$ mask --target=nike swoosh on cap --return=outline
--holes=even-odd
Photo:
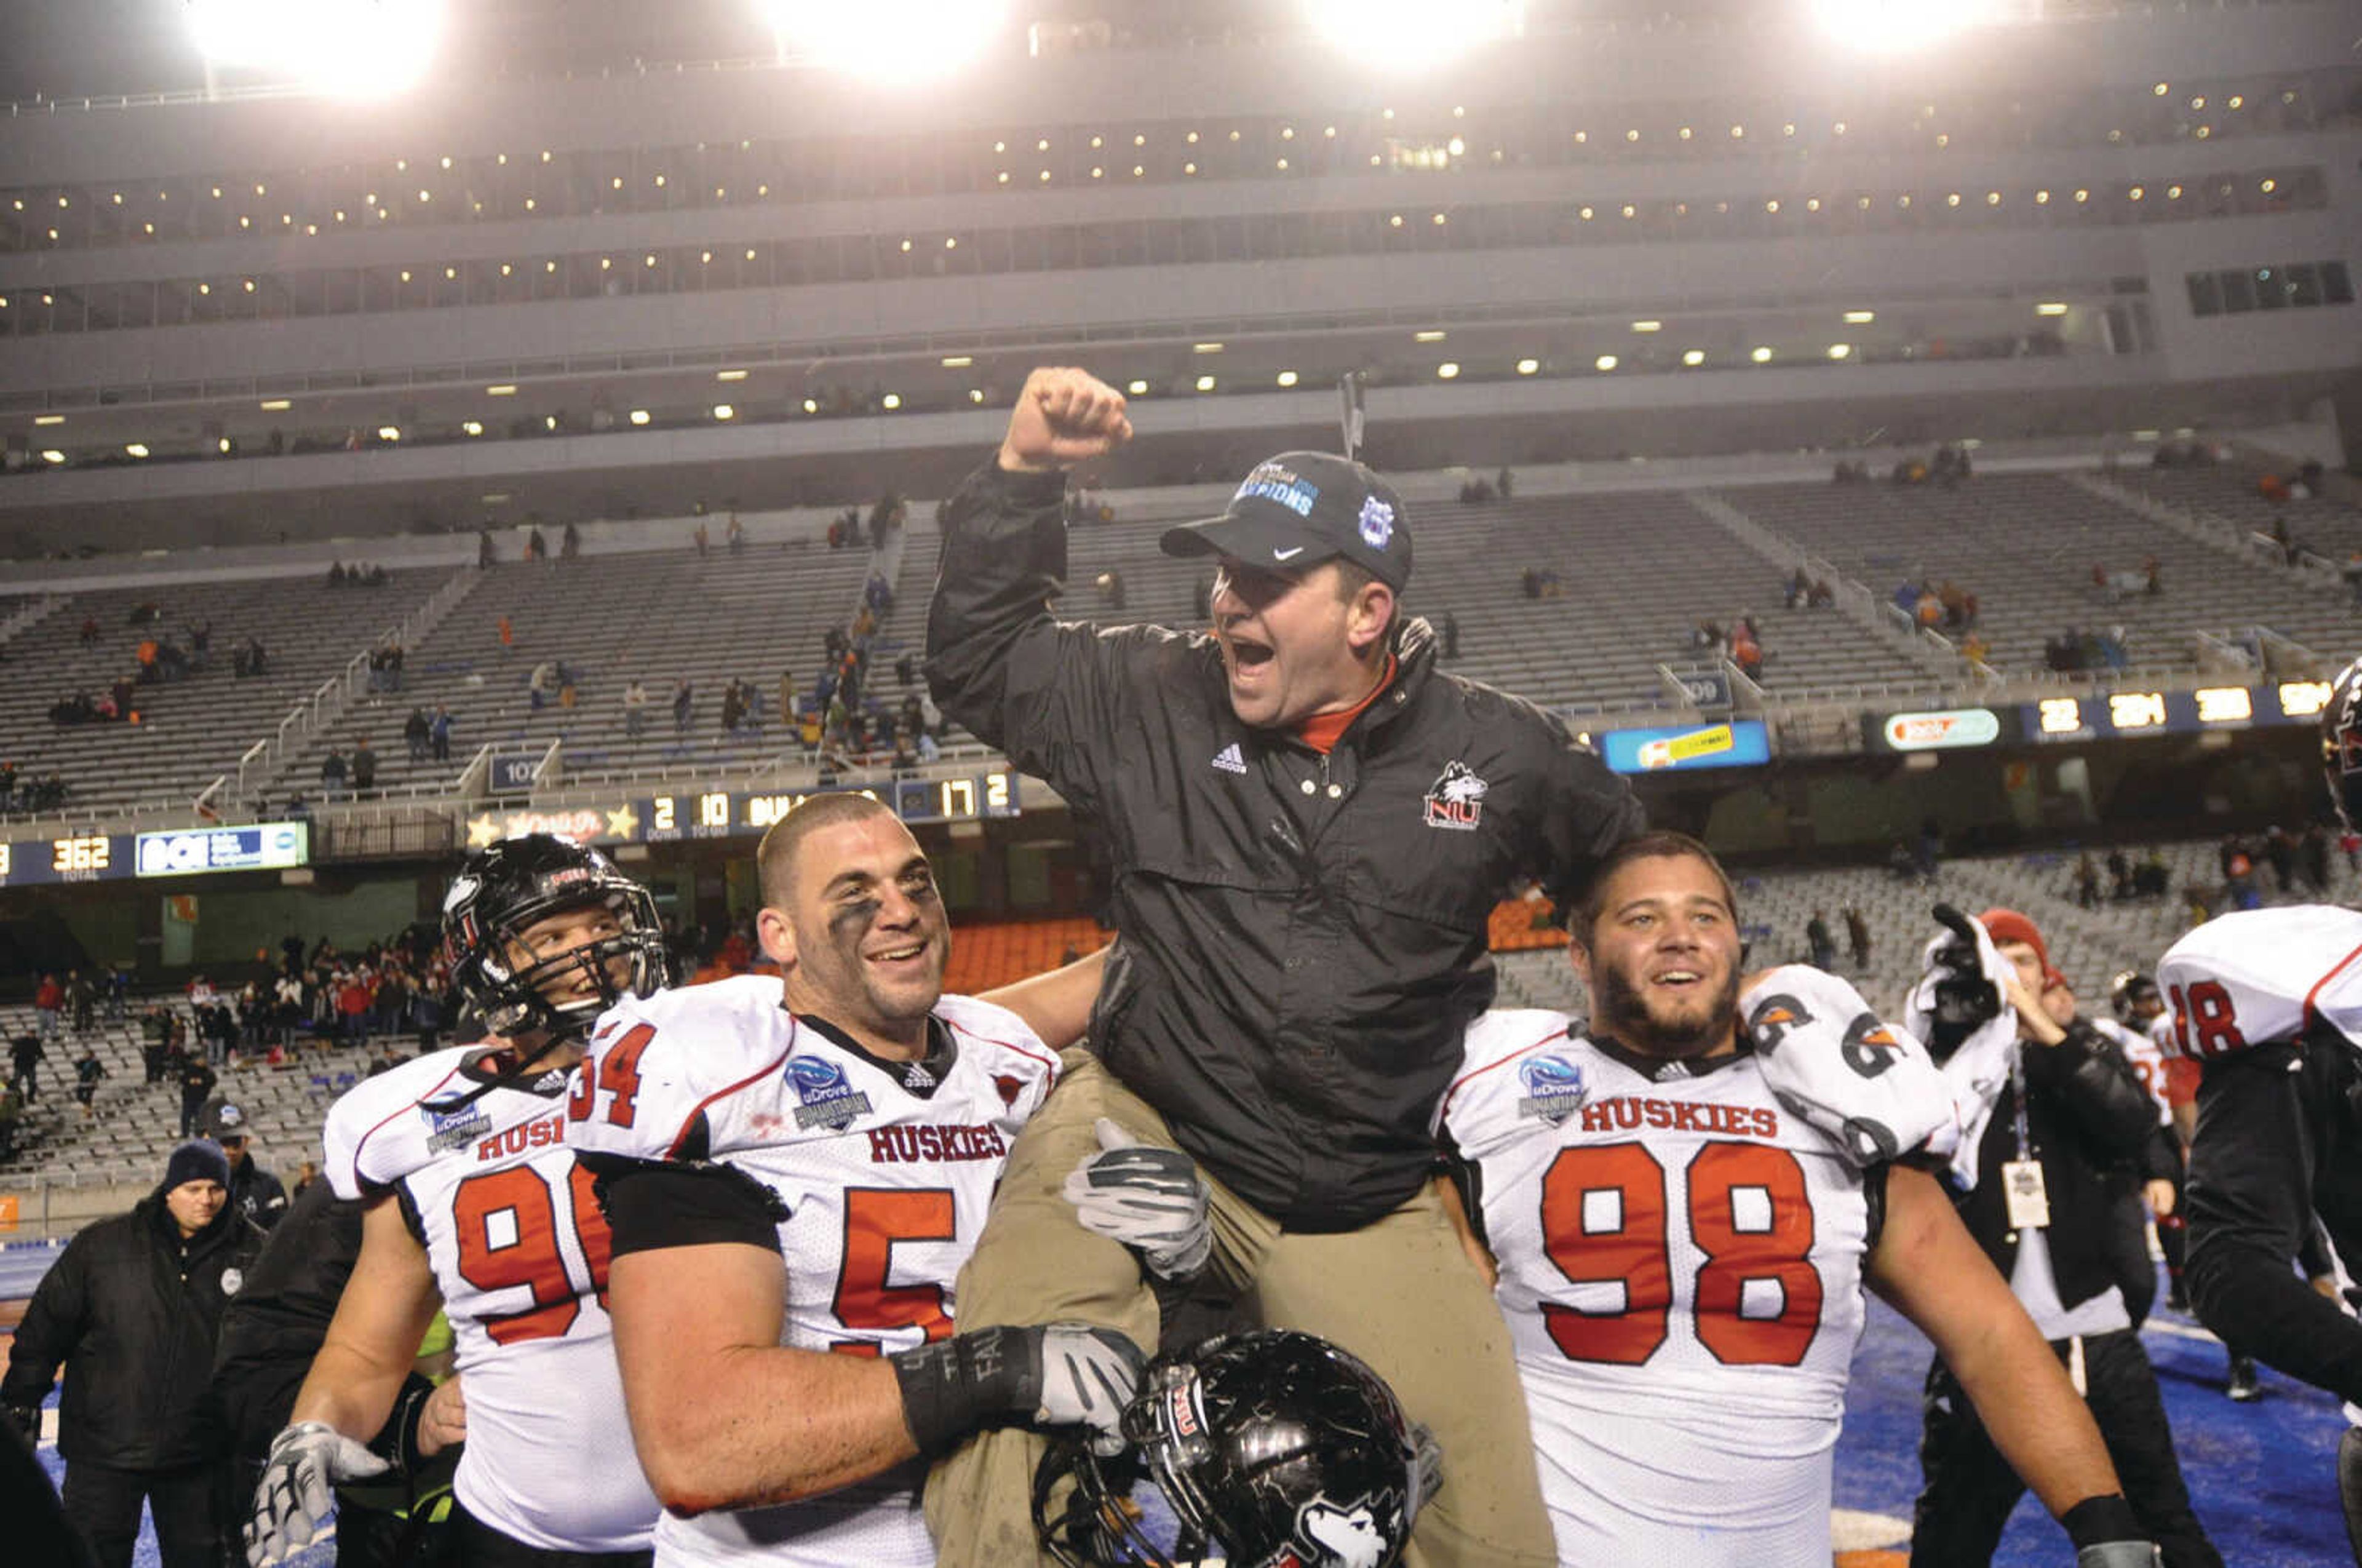
[[[1272,553],[1275,561],[1286,562],[1302,553],[1306,547],[1299,546],[1286,549],[1274,548]]]

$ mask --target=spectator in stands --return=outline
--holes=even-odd
[[[288,1193],[278,1176],[259,1166],[250,1156],[251,1128],[244,1107],[235,1100],[220,1099],[208,1104],[200,1121],[200,1135],[223,1151],[230,1174],[226,1185],[229,1206],[246,1220],[266,1232],[276,1226],[288,1210]]]
[[[347,584],[348,575],[341,561],[332,561],[326,579],[326,586],[332,590],[343,588]]]
[[[65,1001],[64,988],[54,974],[44,972],[35,991],[34,1002],[39,1036],[45,1040],[56,1038],[60,1032],[61,1017]]]
[[[1446,608],[1440,618],[1440,657],[1448,660],[1459,658],[1461,628],[1455,612]]]
[[[497,626],[499,640],[504,655],[513,652],[514,643],[514,635],[512,619],[504,613],[498,618]]]
[[[685,736],[689,732],[691,722],[694,700],[693,682],[686,677],[677,680],[671,704],[677,734]]]
[[[96,646],[103,637],[102,630],[94,615],[86,615],[78,633],[81,645],[85,647]]]
[[[2073,872],[2073,880],[2077,901],[2080,907],[2086,909],[2097,907],[2101,901],[2100,868],[2087,849],[2080,854]],[[2119,851],[2111,858],[2121,863],[2122,856]]]
[[[66,1374],[60,1408],[59,1453],[65,1462],[64,1510],[104,1568],[130,1568],[138,1538],[143,1499],[152,1516],[163,1562],[172,1568],[209,1568],[228,1560],[218,1503],[227,1480],[205,1402],[222,1311],[260,1248],[261,1234],[227,1207],[227,1164],[214,1145],[192,1141],[173,1149],[156,1189],[127,1214],[101,1220],[77,1233],[39,1285],[16,1333],[0,1398],[20,1430],[38,1430],[39,1410],[61,1364]]]
[[[376,779],[377,756],[371,747],[368,736],[358,738],[350,761],[350,775],[357,794],[373,790]]]
[[[560,560],[569,560],[579,558],[580,547],[580,536],[577,525],[569,520],[562,530],[559,555]]]
[[[188,1057],[177,1071],[176,1079],[181,1094],[181,1112],[178,1132],[182,1139],[197,1136],[206,1101],[218,1083],[218,1075],[208,1062],[200,1055]]]
[[[324,796],[332,799],[345,788],[348,775],[348,762],[344,751],[333,745],[320,765],[320,780]]]
[[[555,693],[557,684],[557,663],[551,659],[545,659],[535,666],[528,679],[528,689],[530,711],[538,713]]]
[[[94,1046],[86,1044],[82,1055],[75,1063],[76,1083],[74,1097],[83,1109],[83,1119],[88,1120],[94,1114],[94,1097],[99,1081],[112,1075],[97,1058]]]
[[[1843,911],[1843,918],[1847,930],[1852,964],[1858,973],[1866,973],[1870,966],[1872,946],[1871,933],[1863,912],[1858,905],[1848,904]]]
[[[318,1162],[307,1159],[301,1163],[296,1179],[289,1189],[290,1201],[300,1199],[322,1178]]]
[[[725,686],[720,710],[721,729],[724,734],[734,733],[740,726],[744,714],[743,684],[734,677]]]
[[[734,510],[728,513],[725,534],[725,547],[732,556],[743,555],[745,547],[745,531]]]
[[[2326,893],[2330,881],[2330,836],[2324,825],[2316,820],[2306,829],[2300,845],[2304,878],[2312,893],[2317,898]]]
[[[2276,892],[2285,896],[2295,892],[2297,840],[2276,823],[2267,828],[2264,842],[2264,856],[2273,874]]]
[[[1835,597],[1834,590],[1826,579],[1816,579],[1807,595],[1807,608],[1813,609],[1833,608]],[[1972,593],[1970,597],[1971,620],[1973,620],[1975,597]]]
[[[489,526],[479,529],[479,545],[477,564],[480,569],[488,569],[497,562],[497,547]]]
[[[38,1034],[19,1034],[10,1040],[11,1084],[28,1104],[38,1099],[38,1072],[39,1063],[47,1058],[47,1052],[42,1041]]]
[[[1750,681],[1760,682],[1765,657],[1761,645],[1749,628],[1742,624],[1730,644],[1729,657],[1740,674]]]
[[[447,763],[450,758],[450,739],[453,722],[447,704],[438,704],[429,728],[432,760]]]
[[[530,561],[546,561],[547,558],[547,548],[546,539],[537,525],[529,525],[525,543],[524,558]]]
[[[1990,665],[1992,647],[1981,632],[1970,631],[1962,639],[1959,649],[1962,659],[1972,666]]]
[[[1810,590],[1810,579],[1805,568],[1800,565],[1784,585],[1783,595],[1784,608],[1792,611],[1803,607]]]
[[[693,535],[693,542],[696,553],[701,560],[710,555],[710,536],[706,523],[701,518],[696,525]]]
[[[340,1040],[348,1044],[359,1044],[366,1037],[368,1018],[373,1000],[370,981],[364,969],[346,972],[337,984],[335,997]]]
[[[258,638],[248,635],[233,651],[233,675],[235,679],[259,678],[267,672],[267,657],[264,646]]]
[[[1835,942],[1823,910],[1816,909],[1807,924],[1805,934],[1811,965],[1825,971],[1834,972],[1836,958]]]
[[[17,1130],[23,1114],[22,1100],[12,1086],[0,1085],[0,1165],[15,1159]]]
[[[403,732],[408,760],[414,764],[425,759],[429,740],[430,722],[423,706],[414,706],[404,723]]]
[[[90,979],[77,969],[70,971],[65,986],[67,1002],[72,1010],[72,1027],[77,1034],[89,1032],[94,1026],[96,989]]]
[[[648,695],[645,683],[637,678],[627,684],[622,698],[626,734],[635,738],[644,733]]]

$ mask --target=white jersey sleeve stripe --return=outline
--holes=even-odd
[[[2322,1021],[2316,1004],[2321,993],[2347,968],[2362,956],[2362,945],[2357,945],[2326,971],[2307,991],[2302,1007],[2302,1017],[2307,1027]]]
[[[406,1100],[367,1130],[354,1143],[351,1165],[356,1185],[365,1188],[391,1187],[392,1183],[374,1181],[367,1176],[364,1166],[364,1156],[370,1138],[406,1114],[416,1110],[421,1103],[435,1099],[459,1073],[456,1066],[429,1090],[414,1100]]]
[[[667,1148],[665,1158],[678,1158],[691,1131],[709,1108],[766,1080],[781,1069],[793,1052],[793,1042],[799,1030],[791,1030],[788,1044],[762,1068],[717,1090],[698,1102],[684,1118]]]
[[[1060,1064],[1055,1055],[1017,1041],[1002,1039],[971,1029],[967,1031],[980,1043],[999,1046],[1040,1062],[1054,1075],[1059,1071]]]
[[[1507,1052],[1490,1063],[1464,1073],[1451,1083],[1439,1102],[1431,1125],[1439,1129],[1446,1124],[1453,1099],[1462,1088],[1482,1076],[1515,1061],[1535,1048],[1570,1037],[1569,1026],[1562,1018],[1559,1027]]]

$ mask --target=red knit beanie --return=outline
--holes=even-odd
[[[1996,907],[1984,911],[1977,917],[1996,946],[2011,943],[2022,943],[2033,947],[2046,970],[2050,966],[2046,943],[2038,928],[2031,919],[2023,913],[2010,909]]]

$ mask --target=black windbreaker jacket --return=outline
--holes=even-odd
[[[262,1245],[262,1233],[226,1203],[214,1223],[183,1243],[159,1192],[144,1199],[129,1213],[99,1221],[78,1233],[41,1280],[17,1332],[0,1399],[12,1406],[39,1404],[62,1363],[66,1371],[61,1410],[59,1451],[63,1460],[130,1470],[176,1469],[222,1456],[222,1445],[207,1411],[215,1340],[226,1304]]]
[[[1644,825],[1630,790],[1553,717],[1523,701],[1437,669],[1426,623],[1410,621],[1397,642],[1398,675],[1324,757],[1289,734],[1250,728],[1234,715],[1215,641],[1148,626],[1099,628],[1054,621],[1048,607],[1067,570],[1060,475],[1008,475],[988,465],[952,499],[928,629],[928,680],[944,712],[1050,785],[1105,838],[1115,872],[1111,920],[1122,936],[1097,1002],[1091,1037],[1108,1067],[1167,1118],[1178,1143],[1242,1197],[1294,1231],[1330,1231],[1363,1227],[1405,1202],[1431,1168],[1429,1113],[1461,1058],[1462,1031],[1494,999],[1486,919],[1518,878],[1533,878],[1563,905],[1601,855]]]

